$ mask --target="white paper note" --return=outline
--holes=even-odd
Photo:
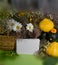
[[[38,39],[17,39],[16,42],[16,50],[17,54],[33,54],[37,51],[39,50],[40,40]]]

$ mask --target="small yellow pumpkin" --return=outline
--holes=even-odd
[[[52,29],[54,28],[54,24],[53,21],[52,21],[49,19],[46,18],[44,19],[39,23],[39,27],[42,31],[47,32],[48,32]]]
[[[50,43],[48,47],[46,49],[46,53],[51,56],[58,57],[58,42],[54,42]]]

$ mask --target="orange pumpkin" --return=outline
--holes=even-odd
[[[57,31],[54,27],[51,31],[52,33],[56,33]]]
[[[54,42],[50,43],[48,47],[46,49],[46,53],[51,56],[58,57],[58,42]]]

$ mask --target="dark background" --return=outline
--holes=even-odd
[[[9,3],[13,5],[12,6],[17,8],[18,10],[21,9],[40,9],[41,11],[48,12],[46,11],[54,12],[58,12],[58,0],[8,0]]]

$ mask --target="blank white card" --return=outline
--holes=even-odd
[[[16,50],[17,54],[33,54],[37,51],[39,50],[40,40],[38,39],[17,39],[16,42]]]

